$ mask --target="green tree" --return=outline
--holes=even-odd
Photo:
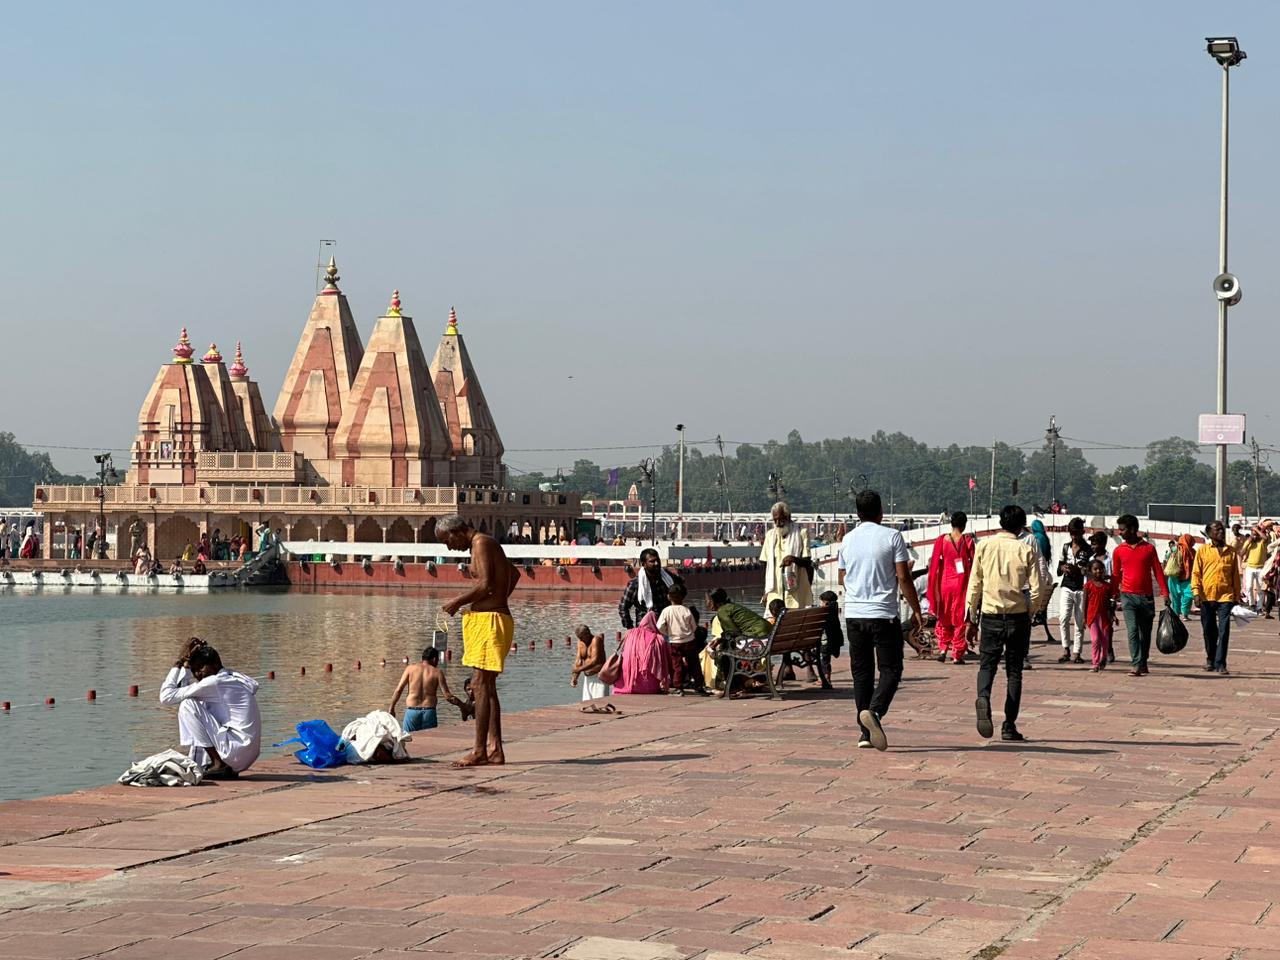
[[[87,482],[84,477],[64,474],[55,469],[47,452],[30,452],[17,443],[13,433],[0,432],[0,506],[13,507],[28,507],[32,505],[35,486],[40,483],[63,483],[82,484]]]

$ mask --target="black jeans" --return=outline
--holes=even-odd
[[[1215,668],[1226,668],[1233,602],[1205,601],[1201,603],[1201,622],[1207,663]]]
[[[1155,613],[1155,601],[1152,595],[1121,593],[1121,607],[1126,625],[1131,656],[1131,665],[1134,670],[1147,669],[1151,644],[1152,630]]]
[[[1004,728],[1015,726],[1020,707],[1022,680],[1024,661],[1029,651],[1031,631],[1031,619],[1028,613],[1014,614],[982,614],[980,621],[979,666],[977,677],[977,696],[990,699],[995,676],[1002,656],[1005,662],[1007,685],[1004,713]]]
[[[851,667],[856,708],[860,714],[863,709],[870,709],[879,717],[886,716],[901,679],[904,661],[903,654],[904,636],[899,618],[875,619],[850,618],[845,620],[851,657]],[[877,665],[880,677],[876,683]],[[861,732],[865,735],[867,731],[860,725]]]

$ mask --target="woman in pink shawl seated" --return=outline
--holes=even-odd
[[[649,611],[637,626],[626,633],[622,650],[622,666],[621,677],[613,689],[613,694],[666,694],[670,683],[670,659],[666,641],[657,629],[657,618],[653,611]]]

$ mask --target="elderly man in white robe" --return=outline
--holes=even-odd
[[[204,769],[204,779],[235,780],[259,758],[261,744],[261,719],[255,695],[259,685],[255,679],[224,667],[216,650],[194,636],[184,646],[162,685],[159,697],[161,704],[177,705],[180,743],[189,747],[190,758]]]
[[[793,523],[788,505],[782,501],[772,507],[771,514],[773,525],[765,534],[760,559],[765,565],[765,584],[762,602],[766,610],[773,599],[781,599],[787,608],[806,608],[813,605],[812,582],[812,566],[808,533],[807,529]]]

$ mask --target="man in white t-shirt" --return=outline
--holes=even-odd
[[[840,577],[845,589],[845,618],[850,649],[854,692],[860,729],[859,748],[887,749],[887,740],[880,721],[888,710],[903,673],[903,632],[898,610],[899,594],[907,600],[915,630],[924,628],[917,590],[910,576],[910,553],[899,531],[881,525],[883,510],[879,493],[866,489],[856,496],[859,525],[843,539],[839,554]],[[876,683],[877,664],[880,675]]]

